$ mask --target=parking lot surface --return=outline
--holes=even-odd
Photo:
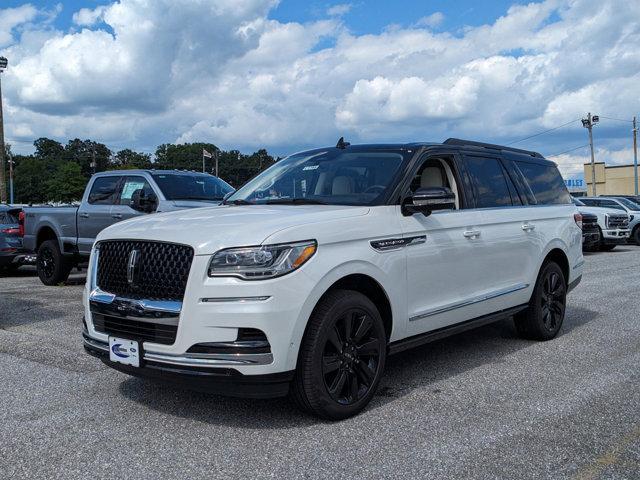
[[[0,478],[236,478],[511,478],[638,479],[640,470],[640,247],[625,246],[608,253],[587,254],[584,281],[569,295],[566,321],[558,338],[542,344],[518,339],[510,321],[500,322],[391,357],[379,393],[362,415],[337,423],[324,422],[299,413],[287,399],[263,401],[233,399],[185,391],[126,376],[107,367],[84,353],[81,342],[81,298],[83,275],[74,273],[68,286],[44,287],[31,269],[23,269],[15,276],[0,278]]]

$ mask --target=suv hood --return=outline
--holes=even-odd
[[[151,240],[192,245],[196,255],[211,254],[223,248],[255,245],[259,245],[268,237],[281,230],[302,225],[317,223],[319,229],[334,220],[366,215],[369,211],[369,207],[363,206],[299,205],[262,205],[240,206],[226,205],[208,208],[199,208],[149,215],[120,222],[105,229],[97,236],[97,241],[112,239],[128,239]],[[290,241],[306,240],[308,238],[295,238],[295,228]]]
[[[591,213],[596,215],[601,214],[612,214],[627,215],[627,213],[621,210],[603,207],[588,206],[578,205],[576,208],[580,211]]]

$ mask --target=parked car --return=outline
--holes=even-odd
[[[632,201],[637,204],[640,204],[640,196],[632,195],[601,195],[601,197],[608,197],[625,198]]]
[[[573,202],[578,207],[581,212],[595,214],[598,218],[598,225],[600,237],[599,250],[606,251],[612,250],[618,245],[627,243],[630,237],[629,222],[629,215],[616,209],[586,205],[583,201],[584,197],[578,198],[573,197]]]
[[[341,139],[337,146],[297,153],[279,161],[234,193],[218,207],[132,219],[107,228],[99,234],[91,256],[84,298],[84,346],[109,366],[129,374],[173,381],[193,388],[246,397],[277,397],[290,393],[301,408],[323,418],[340,419],[356,414],[370,402],[383,373],[387,355],[471,328],[513,316],[521,337],[545,341],[557,336],[564,318],[567,294],[581,281],[583,268],[581,220],[555,164],[533,152],[451,138],[442,144],[423,143],[351,146]]]
[[[22,208],[6,205],[0,205],[0,269],[12,271],[17,270],[21,265],[32,263],[33,259],[25,250],[22,245],[22,240],[20,233],[19,216]]]
[[[629,224],[630,236],[629,240],[637,245],[640,245],[640,205],[629,199],[624,197],[583,197],[579,199],[586,205],[608,208],[621,211],[627,213],[629,217]]]
[[[579,210],[582,216],[582,230],[583,242],[582,240],[583,250],[590,251],[598,248],[600,244],[600,230],[598,226],[598,219],[597,215],[585,211]]]
[[[221,179],[208,174],[171,170],[125,170],[97,173],[90,179],[79,206],[48,207],[25,207],[25,222],[24,247],[37,253],[37,269],[40,280],[46,285],[54,285],[65,281],[74,266],[87,261],[96,237],[101,230],[117,222],[155,212],[165,212],[219,204],[225,195],[232,192],[233,188]]]

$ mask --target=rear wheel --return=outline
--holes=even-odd
[[[565,277],[559,265],[551,260],[543,265],[538,276],[534,290],[528,308],[514,316],[515,327],[521,337],[536,340],[548,340],[554,338],[560,330],[564,319],[566,304],[567,285]]]
[[[42,243],[38,250],[36,264],[38,275],[43,284],[51,286],[61,283],[67,280],[71,270],[73,267],[73,263],[67,260],[61,252],[57,240],[47,240]]]
[[[296,374],[292,387],[293,400],[304,410],[325,419],[338,420],[355,415],[367,405],[375,393],[384,369],[386,357],[386,335],[381,317],[375,305],[363,294],[348,290],[336,290],[326,295],[313,312],[301,347]]]

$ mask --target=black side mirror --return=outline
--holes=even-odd
[[[146,195],[144,189],[137,189],[132,194],[130,206],[135,210],[145,213],[151,213],[155,211],[157,207],[157,197],[153,193]]]
[[[432,211],[441,210],[449,210],[455,208],[455,195],[449,187],[427,187],[425,188],[419,188],[414,192],[412,196],[406,198],[402,206],[403,215],[409,216],[415,213],[422,213],[426,216],[430,215]]]

